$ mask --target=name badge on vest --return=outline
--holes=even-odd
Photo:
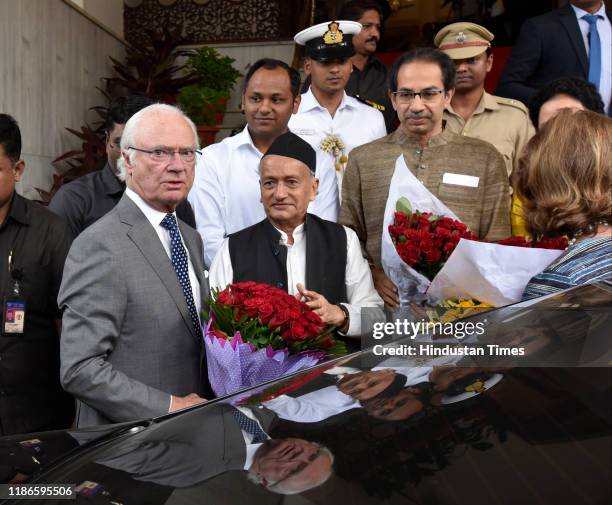
[[[479,183],[479,177],[462,174],[448,173],[444,173],[442,182],[446,184],[456,185],[470,187],[478,187]]]
[[[23,274],[20,269],[12,269],[12,250],[9,254],[8,261],[9,270],[13,283],[12,293],[4,297],[2,307],[2,334],[6,336],[20,336],[24,334],[25,321],[26,315],[26,300],[21,296],[20,292],[19,281],[23,278]]]

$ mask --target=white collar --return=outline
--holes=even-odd
[[[583,16],[587,15],[591,14],[590,13],[572,4],[570,4],[573,9],[575,13],[577,18],[579,19],[583,18]],[[594,15],[600,17],[604,19],[607,19],[605,2],[602,2],[602,4],[600,8]]]
[[[292,234],[294,242],[291,246],[288,243],[288,237],[287,233],[281,230],[273,225],[276,230],[281,234],[280,242],[284,245],[290,247],[294,246],[302,240],[304,236],[304,222],[294,229]]]
[[[315,96],[312,92],[312,87],[309,87],[308,91],[301,95],[301,100],[299,112],[306,112],[313,109],[318,108],[327,111],[327,109],[320,104]],[[344,90],[343,97],[339,106],[338,111],[348,106],[353,106],[348,96]]]
[[[250,146],[254,151],[256,153],[261,157],[263,156],[263,153],[256,147],[248,130],[248,124],[242,131],[231,138],[235,139],[235,147],[238,148],[244,146]]]
[[[254,444],[246,444],[246,455],[244,467],[243,466],[244,470],[249,470],[252,466],[255,454],[261,445],[264,445],[261,443]]]
[[[150,205],[138,194],[134,191],[127,187],[126,186],[125,193],[138,207],[143,213],[147,219],[151,224],[154,228],[160,225],[161,221],[164,219],[167,214],[166,212],[160,211],[154,208]],[[171,213],[177,218],[175,212]]]

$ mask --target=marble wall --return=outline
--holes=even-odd
[[[80,147],[78,139],[66,131],[65,127],[79,128],[86,120],[93,121],[97,115],[87,111],[90,107],[106,103],[96,87],[103,87],[103,77],[112,75],[112,67],[108,56],[123,60],[125,47],[121,39],[94,22],[70,2],[61,0],[0,0],[0,111],[13,115],[20,124],[23,142],[22,156],[28,165],[18,191],[27,197],[38,199],[38,193],[34,188],[50,189],[54,168],[50,162],[67,150]]]

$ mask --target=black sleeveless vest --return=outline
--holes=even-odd
[[[320,293],[332,304],[347,302],[345,279],[345,273],[347,262],[347,239],[345,229],[339,224],[324,220],[311,214],[306,214],[304,230],[306,237],[306,274],[305,285],[306,289]],[[287,256],[287,248],[279,243],[282,234],[265,218],[263,221],[229,236],[229,250],[233,271],[233,282],[253,281],[269,284],[288,291],[286,264]]]

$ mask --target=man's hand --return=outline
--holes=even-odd
[[[396,308],[399,307],[399,298],[397,294],[397,289],[393,282],[388,278],[383,269],[380,268],[374,265],[371,265],[371,270],[374,286],[386,305],[392,308]]]
[[[329,303],[325,297],[317,292],[306,290],[302,284],[298,283],[297,288],[299,292],[296,296],[299,299],[303,301],[321,318],[324,323],[333,325],[337,327],[342,331],[344,330],[345,316],[344,312],[336,305]]]
[[[169,413],[184,409],[198,404],[206,402],[207,400],[200,397],[196,393],[192,393],[184,397],[179,397],[172,395],[170,404]]]

